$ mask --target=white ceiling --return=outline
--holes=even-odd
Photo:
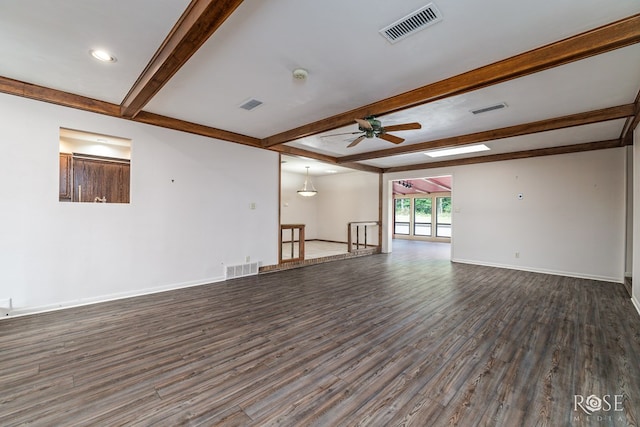
[[[397,43],[390,44],[377,31],[429,2],[422,0],[391,2],[384,0],[327,0],[320,2],[292,0],[245,0],[153,98],[143,107],[145,111],[261,139],[451,77],[640,13],[639,0],[572,0],[532,2],[505,0],[435,0],[444,20]],[[0,2],[0,76],[120,105],[190,1],[184,0],[97,1],[31,0]],[[640,88],[640,43],[536,73],[379,117],[384,125],[412,122],[421,122],[423,129],[391,133],[407,139],[402,146],[633,103]],[[492,154],[614,139],[620,138],[626,120],[622,119],[488,142]],[[337,133],[358,131],[356,123],[289,142],[285,145],[336,158],[395,147],[382,139],[366,139],[354,148],[348,148],[349,136],[324,137]],[[429,158],[419,153],[395,155],[360,162],[382,168],[430,162]],[[98,47],[108,48],[119,60],[109,65],[96,62],[87,52]],[[508,108],[474,116],[469,110],[505,102]],[[251,112],[239,108],[240,103],[252,97],[265,103]],[[291,72],[299,66],[309,71],[308,80],[295,80]]]

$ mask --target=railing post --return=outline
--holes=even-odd
[[[364,225],[364,244],[366,250],[367,244],[367,225]]]
[[[304,244],[305,234],[304,230],[305,228],[305,224],[280,224],[280,237],[279,241],[280,247],[280,256],[279,263],[287,262],[304,260],[305,251]],[[283,230],[290,229],[290,240],[291,246],[290,255],[290,259],[283,259],[284,253],[283,247],[285,242],[283,240]],[[298,255],[299,256],[295,257],[295,250],[294,246],[297,241],[299,243],[298,248]],[[298,231],[298,240],[295,239],[295,232],[296,228]]]
[[[353,246],[355,246],[355,250],[360,250],[360,227],[363,227],[364,231],[364,249],[367,249],[368,245],[368,226],[372,226],[381,227],[380,222],[376,221],[361,221],[357,222],[348,222],[348,233],[347,238],[348,252],[354,252]],[[353,227],[355,227],[356,231],[355,243],[353,240]],[[380,242],[378,242],[377,247],[380,248]]]
[[[295,258],[294,257],[294,242],[295,244],[294,235],[294,228],[291,228],[291,239],[290,237],[291,245],[291,259]]]

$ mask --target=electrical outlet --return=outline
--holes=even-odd
[[[515,253],[515,258],[520,258],[520,253],[521,252],[517,251]]]
[[[246,256],[245,259],[245,263],[249,263],[250,261],[250,256]]]

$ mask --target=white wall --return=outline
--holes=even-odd
[[[378,221],[379,193],[379,174],[357,171],[350,173],[323,176],[314,181],[318,190],[318,238],[324,240],[343,242],[347,242],[347,223],[357,221]],[[374,226],[368,234],[368,243],[377,244],[377,231]]]
[[[277,263],[278,201],[278,154],[267,151],[11,96],[0,94],[0,114],[2,121],[0,145],[4,158],[3,166],[0,170],[2,208],[0,212],[0,299],[12,297],[15,313],[20,313],[222,280],[225,266],[243,263],[246,256],[267,265]],[[131,204],[58,203],[58,155],[60,126],[132,138]],[[249,209],[251,202],[256,204],[256,210]]]
[[[640,315],[640,127],[636,127],[634,134],[633,157],[633,166],[634,170],[633,177],[633,191],[634,195],[633,200],[633,255],[632,276],[632,300]]]
[[[625,170],[626,176],[626,193],[625,240],[625,277],[632,278],[633,258],[633,214],[634,194],[633,177],[634,171],[633,150],[633,146],[625,146],[626,166]]]
[[[453,210],[452,260],[457,261],[621,282],[624,276],[625,222],[625,148],[596,151],[410,172],[385,175],[385,180],[452,174],[453,178],[452,204]],[[387,227],[383,250],[390,249],[389,227]],[[389,202],[382,218],[389,226],[390,208]],[[385,200],[389,200],[390,189],[388,182],[385,186]],[[519,193],[523,194],[523,200],[516,198]],[[519,252],[520,258],[515,258],[515,252]]]

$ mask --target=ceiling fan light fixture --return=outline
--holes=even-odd
[[[313,185],[313,184],[309,178],[309,166],[306,166],[306,175],[304,183],[303,188],[297,191],[297,192],[300,196],[307,197],[311,197],[316,195],[317,191]]]

